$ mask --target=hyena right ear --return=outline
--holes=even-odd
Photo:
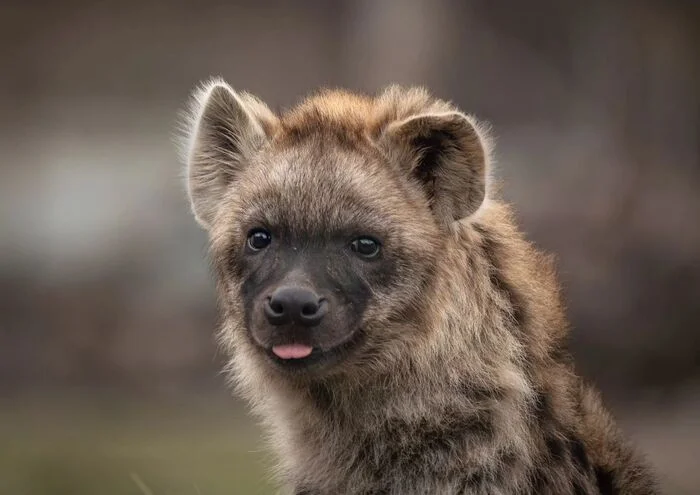
[[[486,198],[487,169],[489,157],[489,150],[484,130],[480,128],[474,119],[458,111],[421,113],[389,124],[383,132],[383,142],[389,153],[423,189],[435,217],[441,222],[448,225],[454,221],[468,217],[477,211]]]
[[[183,157],[186,167],[186,179],[187,189],[193,213],[199,224],[209,230],[226,191],[252,155],[264,145],[277,123],[277,118],[264,103],[248,93],[238,93],[222,80],[216,79],[203,85],[194,92],[184,128],[185,138]]]

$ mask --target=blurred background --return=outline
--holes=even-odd
[[[206,259],[206,238],[189,213],[172,139],[178,113],[197,81],[220,74],[235,87],[255,93],[279,110],[321,85],[374,92],[389,83],[420,84],[493,124],[498,172],[505,197],[516,204],[523,230],[542,248],[557,254],[573,326],[572,347],[582,374],[597,383],[623,427],[661,473],[667,494],[698,493],[700,482],[700,258],[700,3],[692,1],[531,0],[527,2],[427,0],[160,2],[3,1],[0,10],[0,494],[187,494],[196,495],[273,493],[266,471],[270,459],[244,406],[226,389],[213,336],[216,324],[214,292]]]

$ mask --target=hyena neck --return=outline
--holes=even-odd
[[[474,480],[504,476],[505,469],[512,480],[524,480],[533,464],[527,411],[529,395],[518,387],[507,388],[470,379],[466,369],[462,379],[446,373],[425,378],[415,368],[401,379],[387,377],[382,386],[376,383],[355,389],[354,393],[340,392],[328,383],[316,383],[309,386],[306,393],[293,402],[285,401],[290,407],[274,420],[273,435],[285,439],[276,445],[281,461],[281,479],[304,493],[372,493],[380,485],[387,494],[431,493],[461,493],[459,487]]]

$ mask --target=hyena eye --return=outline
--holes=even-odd
[[[271,234],[267,231],[263,229],[255,229],[249,233],[247,241],[248,248],[253,251],[259,251],[267,247],[271,242],[272,238]]]
[[[380,249],[380,243],[374,239],[369,237],[360,237],[352,241],[350,245],[352,251],[359,256],[366,259],[374,259],[379,255]]]

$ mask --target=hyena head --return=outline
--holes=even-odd
[[[481,132],[470,117],[419,89],[390,88],[373,98],[337,91],[319,92],[294,109],[277,116],[263,103],[247,93],[236,92],[224,82],[216,79],[196,91],[188,124],[186,154],[188,192],[195,218],[209,233],[212,261],[217,277],[223,322],[222,340],[230,353],[248,366],[295,380],[342,374],[355,366],[373,370],[383,365],[385,354],[410,343],[427,330],[421,319],[430,310],[432,282],[454,222],[473,215],[485,199],[487,154]]]

